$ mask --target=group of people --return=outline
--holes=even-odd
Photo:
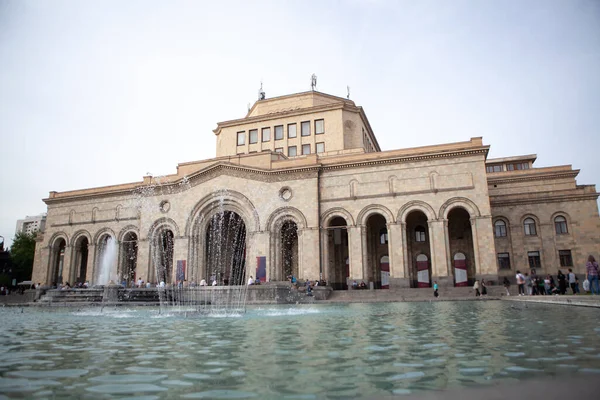
[[[366,289],[368,288],[365,282],[363,280],[359,285],[355,279],[352,284],[352,288],[355,289]]]

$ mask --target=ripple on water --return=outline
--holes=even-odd
[[[161,392],[166,391],[169,389],[160,386],[149,384],[107,384],[105,385],[101,385],[90,387],[85,388],[85,390],[91,392],[95,393],[110,394],[132,394],[154,392]]]
[[[409,379],[413,379],[423,377],[425,376],[425,373],[421,371],[413,371],[402,374],[395,375],[388,378],[386,379],[389,381],[400,380]]]
[[[123,375],[104,375],[93,377],[87,380],[91,382],[108,383],[147,383],[156,381],[164,379],[168,377],[168,375],[152,375],[130,374]]]
[[[521,357],[525,355],[525,353],[523,352],[508,352],[503,354],[505,355],[503,356],[510,357]]]
[[[183,377],[190,379],[203,380],[211,379],[213,378],[211,375],[198,373],[185,373],[187,374],[183,374]]]
[[[466,376],[476,376],[483,375],[488,371],[484,368],[472,367],[474,368],[460,368],[459,371],[461,375]]]
[[[526,372],[541,372],[541,370],[536,369],[528,368],[517,366],[511,366],[505,368],[506,371],[515,373]]]
[[[147,367],[140,367],[135,366],[131,367],[128,367],[124,369],[131,372],[144,373],[158,373],[171,372],[176,370],[174,369],[155,368]]]
[[[193,383],[185,381],[177,380],[165,380],[161,382],[161,384],[169,386],[193,386]]]
[[[231,390],[215,390],[211,391],[207,391],[203,392],[191,393],[181,396],[181,397],[186,398],[204,398],[227,399],[232,399],[253,398],[257,397],[257,394],[250,392],[246,392]]]
[[[580,369],[579,372],[588,373],[600,374],[600,369],[596,368],[582,368],[584,369]]]
[[[87,374],[90,371],[83,369],[65,369],[61,370],[60,369],[56,370],[29,370],[11,371],[6,374],[9,376],[24,378],[75,378],[80,377]]]

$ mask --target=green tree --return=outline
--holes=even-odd
[[[25,233],[17,233],[10,249],[10,254],[14,272],[13,276],[19,281],[30,280],[32,276],[32,272],[35,252],[36,237],[36,233],[29,234]]]

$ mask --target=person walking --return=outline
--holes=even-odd
[[[434,288],[434,296],[436,299],[439,295],[438,290],[438,286],[437,281],[434,281],[433,290]]]
[[[557,279],[558,279],[559,287],[559,293],[562,295],[566,294],[567,286],[567,282],[566,277],[562,272],[561,270],[558,270]]]
[[[478,297],[480,296],[479,285],[479,281],[477,280],[474,282],[473,289],[475,292],[475,296]]]
[[[599,268],[598,264],[595,259],[591,254],[588,258],[588,262],[586,263],[587,277],[592,295],[600,295],[599,280]]]
[[[525,281],[526,295],[531,296],[532,294],[532,280],[528,273],[525,273]]]
[[[507,297],[508,296],[510,296],[510,290],[509,292],[510,286],[510,282],[506,276],[505,276],[503,281],[503,285],[505,288]]]
[[[525,288],[524,290],[525,283],[525,279],[523,275],[517,269],[516,274],[516,279],[518,287],[518,292],[520,297],[521,296],[525,295]]]
[[[487,286],[484,279],[481,279],[481,292],[482,296],[487,296]]]
[[[569,271],[568,276],[568,281],[570,286],[572,290],[573,295],[577,294],[577,290],[576,286],[577,282],[576,280],[576,276],[573,272],[571,268],[569,268],[568,271]]]

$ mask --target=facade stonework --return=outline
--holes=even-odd
[[[117,242],[118,255],[109,275],[114,280],[176,281],[182,279],[197,282],[212,276],[217,256],[239,265],[246,279],[264,265],[266,280],[284,280],[291,274],[303,279],[323,279],[336,289],[345,289],[352,280],[371,282],[375,288],[400,287],[429,287],[435,280],[444,285],[466,285],[482,277],[494,280],[534,266],[542,273],[552,273],[569,263],[568,250],[573,270],[582,274],[588,254],[598,257],[600,225],[595,187],[576,185],[577,171],[567,167],[533,168],[534,156],[489,160],[482,139],[408,149],[381,151],[363,109],[349,100],[316,92],[311,92],[258,101],[245,118],[219,123],[214,132],[217,139],[217,158],[179,164],[176,174],[160,177],[146,176],[141,182],[50,194],[46,200],[48,211],[45,233],[37,238],[33,280],[49,285],[60,282],[98,281],[98,270],[110,236]],[[234,246],[224,251],[210,234],[225,222],[236,225],[236,232],[226,235]],[[528,257],[539,251],[540,265]],[[535,221],[535,234],[523,226]],[[509,265],[500,262],[498,257],[509,258]],[[495,226],[500,219],[506,229]]]

